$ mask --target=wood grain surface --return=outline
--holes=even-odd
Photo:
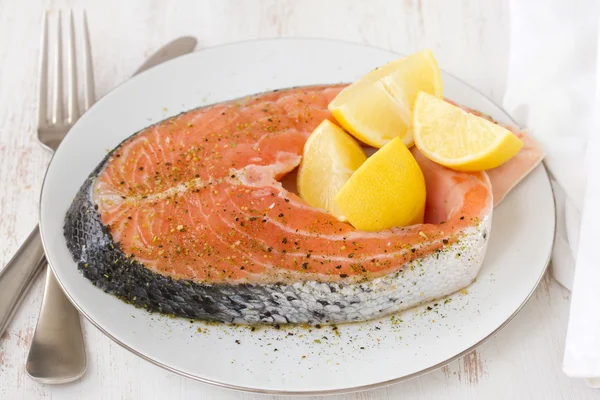
[[[277,37],[322,37],[362,43],[406,53],[429,47],[434,51],[441,67],[462,79],[499,103],[503,94],[507,62],[508,12],[504,1],[361,0],[212,0],[160,1],[156,0],[50,1],[36,0],[28,1],[0,0],[0,266],[5,265],[36,223],[40,185],[51,155],[36,144],[37,70],[41,18],[45,10],[87,10],[93,51],[97,95],[101,96],[129,77],[148,55],[169,40],[181,35],[195,35],[201,48],[242,40]],[[392,399],[597,399],[600,395],[580,381],[568,379],[561,370],[570,294],[547,275],[535,294],[513,321],[493,338],[466,356],[436,371],[409,381],[377,390],[330,398],[355,400]],[[38,279],[0,342],[0,399],[167,399],[186,398],[203,399],[256,400],[268,397],[221,389],[193,381],[163,370],[122,349],[87,322],[83,322],[89,361],[88,373],[78,382],[57,386],[37,384],[26,376],[24,365],[41,301],[42,279]]]

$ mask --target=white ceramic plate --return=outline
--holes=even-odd
[[[137,309],[99,290],[80,274],[67,249],[63,233],[64,215],[78,189],[93,169],[113,147],[136,131],[167,117],[198,106],[274,89],[292,86],[353,81],[373,68],[399,56],[388,51],[335,41],[297,39],[243,42],[209,49],[180,58],[154,68],[126,82],[98,102],[73,127],[56,153],[49,167],[42,191],[40,224],[46,253],[60,284],[81,313],[114,340],[133,352],[158,365],[191,378],[227,387],[266,393],[337,393],[369,388],[406,379],[440,366],[472,349],[505,325],[527,301],[543,275],[549,259],[554,233],[554,204],[546,169],[539,167],[507,197],[494,213],[492,233],[483,268],[476,282],[464,292],[432,304],[407,311],[399,315],[365,323],[319,328],[262,328],[252,331],[246,327],[214,325],[167,317]],[[481,110],[502,122],[511,123],[509,116],[485,97],[452,76],[443,73],[445,95],[459,103]]]

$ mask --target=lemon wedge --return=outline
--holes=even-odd
[[[437,163],[456,170],[467,171],[480,171],[494,168],[504,163],[517,154],[523,145],[522,141],[510,131],[488,120],[469,113],[443,100],[422,92],[418,94],[414,110],[413,126],[415,143],[418,149],[428,158]]]
[[[334,198],[334,202],[339,210],[355,228],[368,231],[376,231],[396,227],[411,225],[423,222],[426,194],[425,180],[422,172],[418,164],[407,147],[400,138],[395,138],[379,150],[360,166],[342,187]]]
[[[309,205],[327,210],[340,219],[344,220],[343,216],[333,203],[333,198],[350,177],[367,159],[365,153],[356,141],[339,127],[328,120],[324,120],[313,132],[305,144],[303,157],[297,177],[297,186],[299,194]]]
[[[335,118],[348,132],[361,141],[379,149],[395,137],[400,137],[407,146],[413,146],[412,129],[412,110],[415,98],[420,90],[442,98],[442,84],[440,72],[435,59],[430,50],[425,50],[404,58],[393,61],[379,68],[372,71],[356,82],[342,90],[329,105],[329,109]]]

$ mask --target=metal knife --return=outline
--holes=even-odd
[[[197,40],[193,37],[185,36],[187,37],[181,37],[172,41],[161,48],[152,55],[134,72],[133,76],[134,76],[162,63],[193,51],[197,44]]]
[[[43,300],[38,320],[27,359],[26,370],[30,377],[43,383],[58,384],[74,380],[82,376],[86,369],[86,356],[80,322],[79,314],[63,293],[52,271],[48,269],[47,273]],[[135,72],[134,76],[161,63],[192,51],[196,45],[196,39],[192,37],[181,37],[165,45],[155,53]]]
[[[4,291],[0,295],[0,336],[1,336],[14,315],[16,310],[27,292],[38,273],[46,263],[42,248],[38,229],[36,228],[6,266],[0,273],[0,287]],[[165,45],[150,57],[134,74],[135,75],[159,64],[179,56],[192,52],[198,41],[192,37],[181,37]],[[55,334],[64,327],[52,325],[52,316],[58,313],[65,313],[65,309],[68,305],[76,313],[75,309],[69,302],[53,301],[45,299],[43,303],[38,324],[42,323],[49,328],[45,331]],[[59,291],[61,290],[53,276],[46,283],[46,293]],[[36,353],[32,343],[28,363]],[[36,335],[45,333],[36,329]],[[53,306],[60,306],[62,309],[54,309]],[[79,324],[78,316],[74,320]]]

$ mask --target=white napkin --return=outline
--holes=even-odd
[[[551,268],[555,278],[572,292],[571,306],[563,369],[571,377],[588,378],[590,386],[600,382],[600,263],[594,242],[599,235],[593,229],[600,225],[600,189],[599,178],[594,172],[600,173],[600,146],[598,142],[598,126],[594,121],[600,117],[596,98],[600,99],[600,92],[596,88],[600,75],[598,56],[599,14],[600,4],[593,0],[534,0],[528,1],[510,0],[510,57],[504,106],[522,125],[531,128],[535,137],[541,141],[547,153],[546,164],[552,175],[557,204],[557,230]]]

